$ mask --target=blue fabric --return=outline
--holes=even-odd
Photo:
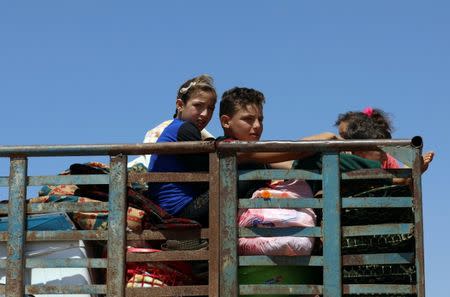
[[[173,215],[177,214],[196,197],[207,189],[197,183],[149,183],[149,193],[152,200],[169,213]],[[207,169],[208,157],[206,154],[194,156],[190,155],[161,155],[153,154],[150,159],[149,172],[194,172],[205,168],[205,160]],[[201,136],[200,131],[191,123],[177,119],[174,120],[163,132],[158,139],[156,143],[165,142],[190,141],[201,141]],[[194,167],[191,160],[202,157],[202,162],[198,163]]]

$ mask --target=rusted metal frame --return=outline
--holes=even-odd
[[[413,224],[403,223],[395,223],[391,224],[380,224],[372,225],[350,226],[342,226],[342,233],[344,237],[365,236],[379,235],[400,234],[410,234],[413,232],[414,226]]]
[[[65,202],[60,202],[56,203],[29,203],[26,205],[27,213],[30,214],[42,213],[55,212],[69,212],[82,211],[86,212],[101,211],[107,211],[107,203],[103,202],[91,202],[80,204],[81,203]],[[0,214],[8,214],[8,205],[0,205]]]
[[[56,268],[60,267],[69,268],[69,267],[74,268],[107,268],[107,260],[102,258],[97,258],[75,259],[45,259],[32,258],[26,259],[25,268]]]
[[[219,151],[220,166],[219,170],[220,174],[219,182],[220,192],[220,239],[221,243],[220,248],[220,273],[219,296],[228,297],[237,297],[239,294],[238,279],[237,274],[238,270],[237,241],[237,228],[236,224],[237,220],[237,173],[236,156],[232,154],[226,154]]]
[[[248,142],[243,141],[223,142],[219,142],[215,145],[220,151],[229,153],[236,152],[297,152],[304,151],[325,152],[348,151],[355,151],[378,150],[380,146],[409,146],[412,144],[412,140],[408,139],[403,140],[385,139],[381,140],[333,140],[283,141],[270,141]]]
[[[141,253],[127,253],[126,258],[127,262],[145,262],[166,261],[177,261],[200,260],[209,260],[209,252],[206,250],[194,250],[190,251],[186,250],[184,251],[168,251],[153,253],[149,253],[145,254]]]
[[[417,297],[425,297],[425,272],[424,247],[423,218],[422,195],[421,171],[422,163],[422,146],[413,149],[411,155],[413,155],[414,162],[413,167],[412,183],[413,187],[414,211],[414,225],[415,245],[416,259],[415,263],[416,267],[416,275]]]
[[[183,233],[178,230],[161,230],[157,231],[149,230],[143,230],[141,234],[133,233],[127,233],[127,240],[160,240],[175,239],[179,240],[188,239],[196,239],[200,238],[205,239],[209,238],[210,229],[206,228],[199,229],[183,230]]]
[[[390,264],[412,264],[415,260],[414,253],[385,253],[381,254],[366,254],[344,255],[342,258],[343,266],[364,265]]]
[[[107,231],[97,230],[76,230],[72,231],[26,231],[26,241],[61,241],[84,240],[107,240]],[[5,241],[8,237],[8,232],[0,232],[0,241]]]
[[[107,174],[87,174],[85,175],[69,175],[47,176],[32,176],[28,177],[28,186],[53,185],[64,185],[68,184],[87,185],[108,184],[109,178]]]
[[[219,297],[220,271],[220,210],[220,203],[219,199],[220,191],[220,168],[219,159],[217,153],[210,153],[209,156],[209,263],[208,267],[209,271],[208,278],[209,289],[208,290],[208,296],[215,297]]]
[[[391,197],[385,198],[387,197],[362,197],[358,198],[342,198],[342,208],[411,208],[413,205],[413,199],[410,197]]]
[[[106,285],[64,285],[60,286],[42,285],[27,285],[25,288],[25,294],[31,294],[35,295],[40,294],[106,294]]]
[[[343,290],[344,294],[389,294],[385,296],[391,296],[394,294],[416,294],[416,286],[412,285],[385,284],[350,284],[352,285],[346,284],[348,285],[343,285]]]
[[[131,144],[94,144],[78,145],[37,145],[15,146],[0,146],[0,157],[23,156],[44,157],[67,156],[83,156],[118,155],[123,154],[132,155],[155,154],[171,154],[208,153],[215,151],[215,146],[213,141],[186,141],[184,142],[151,143]]]
[[[126,223],[127,205],[126,198],[127,192],[126,188],[127,184],[127,157],[124,155],[111,156],[110,167],[109,202],[108,227],[108,241],[107,246],[108,250],[107,255],[108,259],[107,272],[107,297],[123,297],[125,294],[125,275],[126,259],[125,255],[126,245]]]
[[[286,180],[293,179],[316,180],[320,180],[323,178],[319,172],[296,169],[285,170],[279,169],[256,169],[254,170],[240,170],[238,174],[239,176],[239,180]]]
[[[301,295],[312,295],[321,294],[324,292],[324,288],[320,285],[282,285],[274,284],[266,285],[261,284],[259,285],[240,285],[240,295],[267,295],[271,294],[296,295],[296,296]]]
[[[259,266],[257,265],[265,266],[280,266],[278,265],[287,266],[323,266],[323,256],[239,256],[239,266]]]
[[[411,177],[411,169],[393,169],[391,170],[379,168],[373,169],[361,169],[348,172],[342,174],[341,178],[342,180],[375,179],[382,179],[403,178],[407,178]]]
[[[26,194],[27,162],[27,158],[17,157],[13,157],[10,161],[9,201],[8,204],[9,208],[8,217],[8,231],[7,254],[6,277],[6,297],[21,297],[25,294],[24,279],[24,266],[25,262],[24,253],[26,225]]]
[[[246,227],[238,227],[238,237],[276,237],[283,236],[306,237],[322,237],[322,227],[300,227],[278,228],[268,228]]]
[[[150,182],[209,182],[209,174],[205,172],[206,173],[198,172],[162,172],[152,173],[128,173],[128,181],[131,182],[147,183]]]
[[[323,273],[323,297],[342,297],[342,280],[341,267],[342,263],[341,252],[341,228],[340,213],[341,209],[340,184],[339,155],[336,153],[324,153],[322,158],[323,192],[324,199],[323,206],[323,260],[324,264]]]
[[[191,296],[208,295],[209,290],[207,285],[198,285],[196,286],[178,286],[158,287],[136,288],[126,288],[126,297],[138,297],[161,296]]]

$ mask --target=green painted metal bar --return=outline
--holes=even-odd
[[[28,179],[28,186],[52,185],[58,185],[73,184],[82,185],[105,184],[109,184],[109,176],[106,174],[96,174],[92,175],[69,175],[47,176],[30,176]]]
[[[323,289],[323,297],[342,297],[341,252],[341,232],[340,211],[341,207],[340,190],[339,154],[324,153],[322,161],[323,163],[322,169],[323,179],[324,206],[323,211],[323,260],[324,264]]]
[[[30,258],[26,258],[25,261],[25,268],[56,268],[63,267],[82,268],[86,267],[93,268],[107,268],[107,260],[105,259],[87,258],[89,259],[48,259]],[[6,260],[0,260],[0,269],[6,269]]]
[[[290,199],[280,199],[274,198],[276,199],[240,199],[238,203],[238,208],[323,208],[323,199],[312,198]]]
[[[39,285],[27,285],[25,289],[25,293],[34,295],[41,294],[105,294],[107,285],[65,285],[61,286]]]
[[[243,227],[239,227],[239,237],[261,237],[259,236],[266,237],[284,236],[305,237],[322,237],[322,227],[300,227],[278,228],[269,228]]]
[[[342,227],[342,233],[344,237],[365,236],[379,235],[400,234],[408,234],[412,233],[414,229],[414,224],[383,224],[373,225],[351,226],[346,226]]]
[[[342,208],[411,208],[413,205],[413,201],[412,197],[388,197],[390,198],[382,197],[363,197],[359,198],[342,198]]]
[[[283,180],[294,179],[315,180],[321,180],[322,176],[320,173],[311,171],[294,169],[289,170],[273,169],[269,169],[265,170],[243,170],[239,171],[239,180]]]
[[[269,285],[240,285],[239,287],[240,291],[240,295],[270,295],[274,294],[281,295],[306,295],[325,294],[326,288],[319,285],[283,285],[271,284]]]
[[[26,205],[27,213],[30,214],[42,213],[55,212],[73,212],[78,211],[83,212],[108,211],[108,203],[104,202],[87,202],[82,204],[78,203],[70,202],[60,202],[58,203],[30,203]],[[8,214],[8,205],[0,205],[0,214]]]
[[[15,218],[8,221],[8,231],[7,254],[6,277],[6,297],[22,297],[25,291],[24,284],[24,244],[25,246],[26,214],[25,210],[26,196],[27,158],[11,158],[10,163],[9,201],[9,210],[8,214],[9,218]]]
[[[355,180],[366,179],[364,180],[371,179],[383,179],[402,178],[406,178],[411,177],[411,169],[393,169],[389,170],[385,169],[377,168],[375,169],[361,169],[347,172],[342,174],[342,180]]]
[[[26,241],[62,241],[85,240],[107,240],[107,231],[97,230],[76,230],[72,231],[26,231]],[[8,241],[8,232],[0,232],[0,241]]]
[[[345,294],[388,294],[385,296],[391,296],[397,294],[416,294],[416,286],[412,285],[387,284],[352,284],[350,285],[343,285],[343,289]]]
[[[414,160],[413,167],[413,186],[414,208],[414,230],[415,240],[416,262],[415,260],[416,267],[417,297],[425,297],[425,272],[424,247],[423,218],[422,195],[421,169],[422,165],[422,145],[415,150],[411,154]]]
[[[107,246],[108,250],[107,287],[107,297],[121,297],[125,296],[125,275],[126,259],[125,255],[126,245],[126,211],[127,207],[126,198],[127,192],[126,188],[127,182],[127,157],[123,155],[111,156],[110,167],[109,204],[108,227],[108,242]]]
[[[156,287],[134,288],[126,288],[126,297],[145,297],[168,296],[207,296],[209,289],[207,285],[198,285],[194,286],[176,286]]]
[[[239,256],[239,262],[240,266],[275,266],[279,265],[286,266],[323,266],[323,256]]]
[[[237,172],[236,157],[233,155],[222,155],[219,162],[220,166],[220,214],[220,230],[221,238],[220,253],[221,269],[220,273],[219,296],[234,297],[238,297],[238,282],[237,273],[238,267],[237,244],[237,228],[236,224],[237,220]]]
[[[347,255],[343,255],[343,266],[362,265],[367,265],[390,264],[411,264],[415,262],[414,253],[386,253],[382,254],[369,254]]]

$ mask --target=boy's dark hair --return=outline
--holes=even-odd
[[[335,126],[339,126],[342,122],[346,122],[350,124],[352,122],[364,121],[364,119],[369,119],[372,121],[375,128],[378,132],[378,134],[381,134],[383,139],[391,139],[392,135],[391,134],[393,129],[389,116],[385,112],[380,109],[373,109],[370,115],[359,111],[351,111],[341,114],[339,114],[338,118],[335,123]]]
[[[248,105],[255,105],[261,108],[265,102],[265,98],[262,92],[254,89],[241,87],[235,87],[229,90],[228,90],[223,93],[222,98],[220,104],[219,116],[225,115],[232,116],[236,113],[239,109]]]
[[[206,74],[201,75],[188,80],[182,84],[179,88],[177,92],[177,99],[181,99],[185,104],[189,100],[191,96],[200,91],[209,92],[213,94],[217,99],[217,94],[213,82],[213,78]],[[178,114],[177,109],[173,117],[176,118],[177,114]]]

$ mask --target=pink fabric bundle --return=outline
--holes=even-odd
[[[238,223],[240,227],[257,227],[272,228],[303,227],[313,227],[316,223],[316,216],[314,212],[311,208],[294,209],[270,209],[241,209],[238,216]],[[267,237],[245,238],[239,238],[239,250],[241,255],[284,255],[288,256],[305,255],[310,255],[314,242],[314,238],[285,236],[283,237]],[[251,199],[263,198],[264,199],[294,199],[309,198],[313,197],[312,191],[307,183],[302,180],[291,180],[286,182],[280,182],[271,184],[270,188],[262,188],[254,192]]]

